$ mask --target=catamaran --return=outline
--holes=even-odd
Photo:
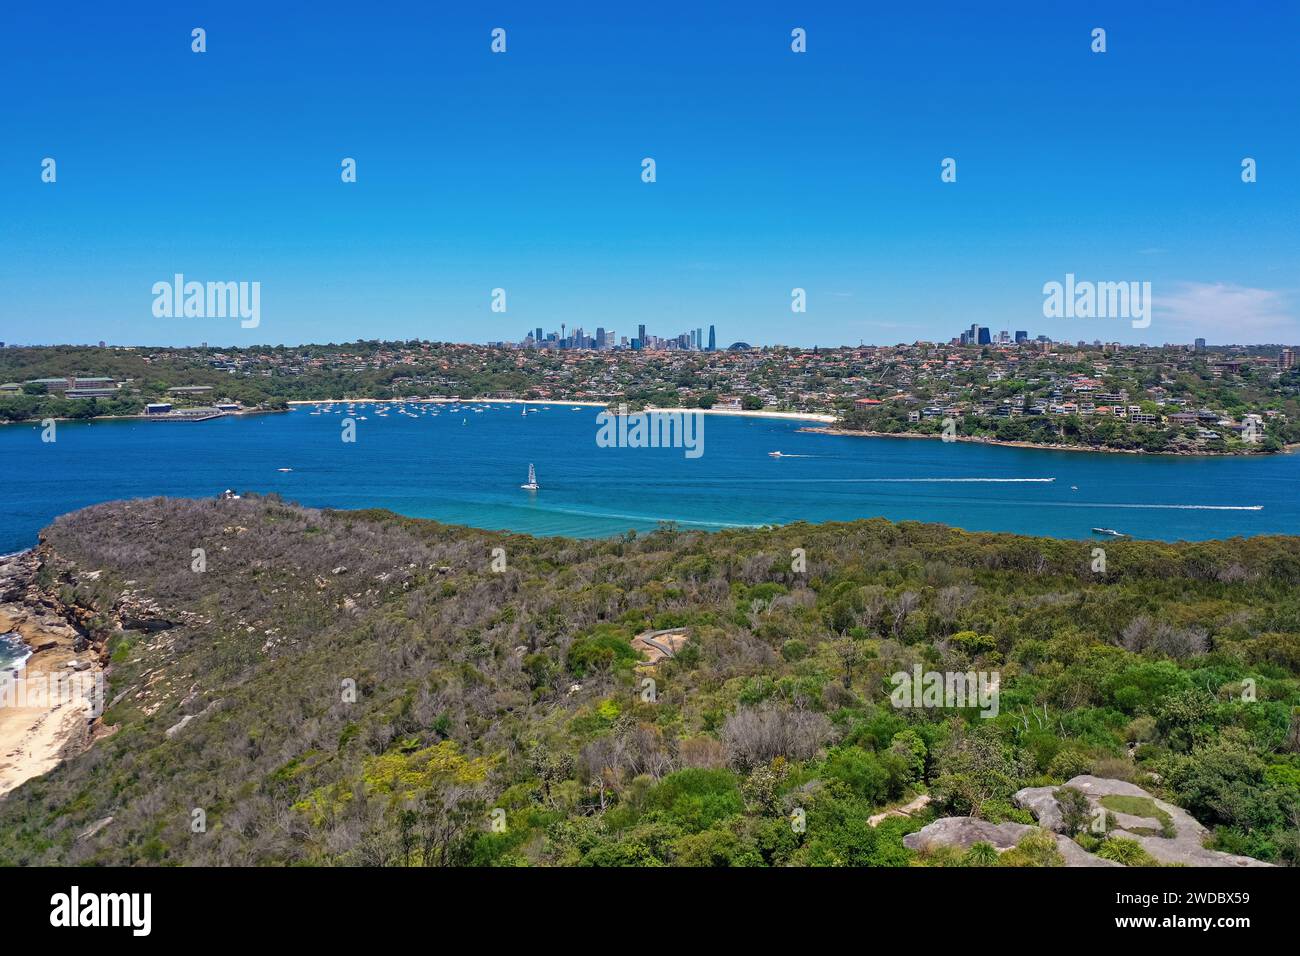
[[[540,489],[540,485],[537,483],[534,465],[530,462],[528,473],[528,482],[519,486],[525,490],[535,491]]]

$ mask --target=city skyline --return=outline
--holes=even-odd
[[[253,341],[235,344],[203,341],[179,345],[160,342],[110,342],[102,339],[96,342],[25,342],[0,340],[0,349],[87,347],[130,349],[294,349],[345,345],[358,342],[435,343],[462,346],[511,349],[612,350],[641,351],[677,350],[706,352],[773,349],[794,351],[876,349],[916,346],[957,347],[1047,346],[1152,349],[1233,349],[1276,348],[1283,351],[1295,350],[1298,340],[1292,338],[1269,341],[1226,340],[1213,342],[1202,336],[1183,341],[1164,340],[1125,342],[1115,338],[1058,338],[1026,330],[994,330],[976,323],[954,336],[893,341],[798,344],[787,342],[758,343],[740,339],[724,345],[697,347],[692,337],[696,330],[670,337],[649,336],[650,343],[638,349],[633,338],[623,335],[601,347],[595,344],[599,335],[617,336],[617,329],[597,327],[592,336],[579,326],[572,331],[544,333],[541,326],[529,330],[521,340],[496,339],[483,341],[415,336],[390,338],[360,336],[346,339],[287,342]],[[579,333],[584,336],[584,345],[576,344]]]

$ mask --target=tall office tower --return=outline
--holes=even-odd
[[[982,345],[991,344],[990,335],[990,330],[986,327],[978,327],[978,344]]]
[[[605,348],[605,331],[603,327],[597,327],[595,339],[595,348],[599,350]]]
[[[646,327],[643,323],[638,326],[638,338],[643,349],[646,345],[647,340],[646,335]]]
[[[1206,340],[1203,338],[1196,338],[1195,341],[1195,350],[1199,352],[1201,351],[1205,351],[1206,347]]]
[[[1006,344],[1010,342],[1010,333],[1006,330],[999,331],[998,340],[999,344]]]
[[[714,325],[710,325],[709,327],[708,350],[711,352],[716,351],[716,334]]]
[[[1027,331],[1016,330],[1015,335],[1015,343],[1019,344],[1028,340],[1028,335]]]
[[[542,326],[535,329],[535,336],[536,340],[540,343],[544,339]]]
[[[704,347],[704,337],[702,328],[696,328],[696,348],[701,351]]]
[[[970,344],[977,344],[979,337],[979,328],[978,324],[972,324],[969,331],[969,340]]]

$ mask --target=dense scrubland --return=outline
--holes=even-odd
[[[45,533],[43,585],[98,613],[112,659],[104,740],[0,802],[0,862],[11,864],[748,865],[1034,865],[1032,851],[916,856],[901,839],[939,813],[1033,823],[1010,799],[1016,789],[1089,773],[1132,780],[1187,809],[1214,831],[1214,847],[1293,866],[1300,853],[1300,538],[1276,537],[1189,544],[1108,542],[1104,572],[1094,571],[1093,545],[878,520],[702,534],[671,528],[604,541],[541,539],[458,528],[376,512],[312,512],[267,497],[225,501],[154,500],[100,505],[58,519]],[[974,709],[895,709],[888,676],[918,664],[927,670],[998,672],[1000,713],[986,720]],[[691,629],[678,654],[645,671],[629,641],[641,631],[671,626]],[[871,825],[870,817],[926,791],[934,800],[924,812]],[[158,607],[147,619],[122,620],[123,594]]]

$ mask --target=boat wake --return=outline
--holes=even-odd
[[[1051,483],[1055,481],[1055,477],[1041,478],[1006,478],[984,477],[901,477],[899,478],[802,478],[774,479],[779,482],[820,483]]]
[[[1049,502],[1045,505],[1062,507],[1093,508],[1146,509],[1171,510],[1247,511],[1262,511],[1264,506],[1260,505],[1211,505],[1189,504],[1153,504],[1131,503],[1086,503],[1064,502]]]

